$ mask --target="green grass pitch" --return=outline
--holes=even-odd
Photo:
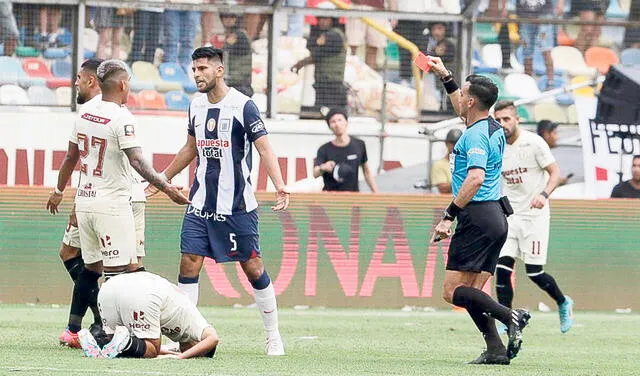
[[[483,341],[466,313],[445,311],[431,312],[403,312],[399,310],[312,309],[304,310],[284,309],[280,311],[280,324],[288,355],[278,358],[269,358],[263,355],[264,340],[261,320],[256,308],[201,308],[204,315],[217,329],[221,338],[221,344],[214,359],[179,360],[85,359],[81,351],[59,347],[57,337],[65,325],[68,307],[0,305],[0,375],[295,375],[585,375],[640,375],[639,345],[637,338],[640,315],[628,314],[577,312],[575,327],[567,334],[560,334],[557,313],[534,313],[530,325],[525,331],[523,350],[510,366],[474,366],[463,364],[479,355],[483,347]]]

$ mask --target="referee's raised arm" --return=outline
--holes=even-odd
[[[440,57],[430,56],[428,62],[429,65],[434,74],[440,78],[455,111],[458,116],[462,116],[460,110],[460,97],[461,91],[458,86],[451,71],[448,70]]]

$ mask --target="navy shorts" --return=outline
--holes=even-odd
[[[260,257],[259,242],[258,217],[257,209],[247,213],[239,213],[231,215],[224,215],[197,210],[189,205],[185,213],[181,234],[181,252],[198,255],[214,259],[217,263],[232,262],[238,261],[243,262],[253,258]]]

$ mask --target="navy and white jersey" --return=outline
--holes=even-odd
[[[194,180],[190,193],[191,206],[200,211],[225,215],[250,212],[256,209],[258,205],[254,194],[250,176],[252,165],[252,143],[267,133],[258,108],[251,99],[232,87],[219,103],[211,104],[205,94],[192,99],[189,109],[188,134],[195,137],[198,154],[198,162]]]

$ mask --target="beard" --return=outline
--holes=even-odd
[[[205,93],[205,94],[215,89],[217,85],[216,84],[215,78],[212,82],[207,85],[202,89],[198,89],[199,92],[201,93]]]
[[[87,101],[85,96],[79,93],[77,94],[76,103],[81,105],[82,104],[86,103]]]

